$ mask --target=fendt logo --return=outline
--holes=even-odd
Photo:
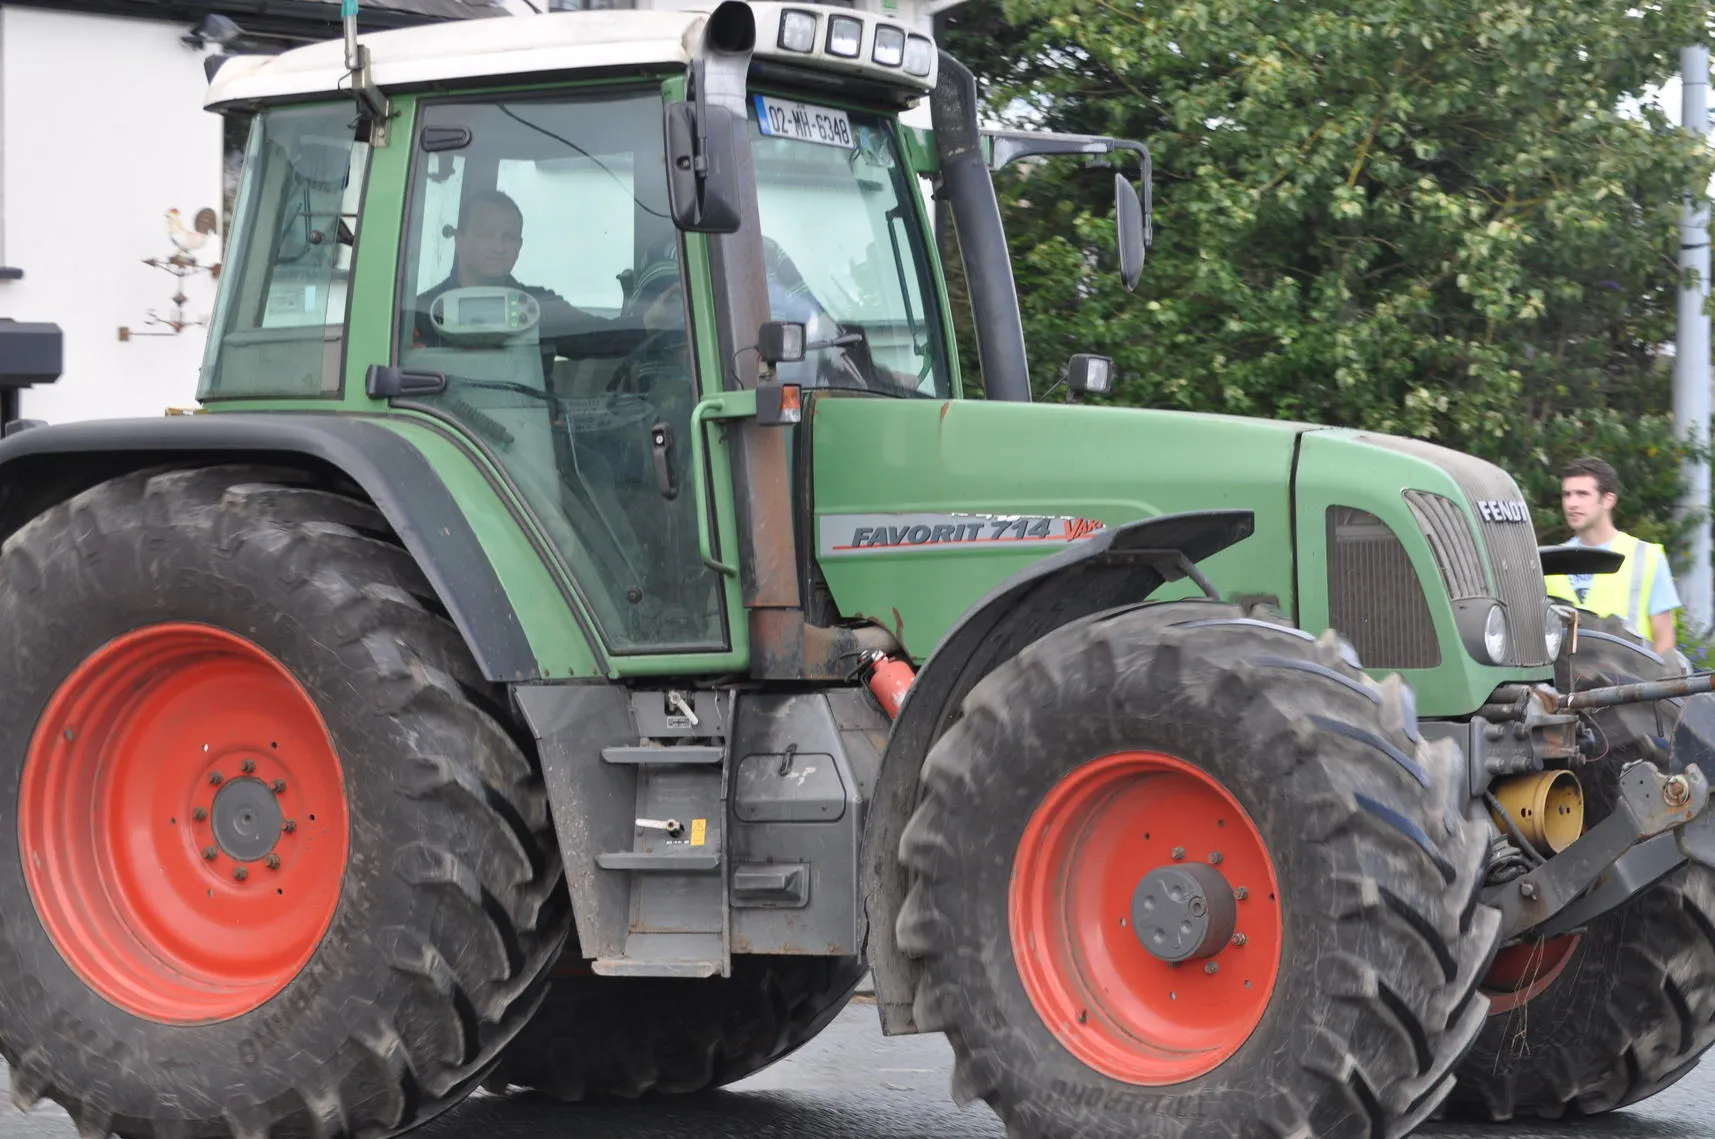
[[[1530,517],[1527,505],[1521,501],[1491,500],[1478,500],[1475,504],[1481,518],[1485,521],[1493,523],[1527,523]]]

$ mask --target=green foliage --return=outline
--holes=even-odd
[[[1113,249],[1111,172],[1060,160],[1004,171],[999,182],[1038,393],[1045,392],[1072,351],[1112,354],[1122,377],[1117,402],[1357,426],[1434,440],[1502,463],[1531,495],[1545,541],[1559,535],[1557,468],[1576,454],[1600,453],[1623,475],[1622,526],[1670,545],[1680,531],[1671,518],[1681,454],[1671,426],[1671,363],[1659,350],[1674,337],[1677,229],[1684,192],[1709,185],[1715,159],[1653,108],[1621,109],[1677,70],[1679,46],[1709,36],[1705,0],[1618,3],[1530,0],[1372,0],[1359,6],[1292,0],[973,0],[943,16],[942,43],[977,72],[993,121],[1143,139],[1154,154],[1157,241],[1136,294],[1122,290]]]
[[[1675,611],[1676,635],[1676,647],[1687,659],[1693,669],[1698,671],[1715,669],[1715,632],[1694,630],[1689,624],[1683,608]]]

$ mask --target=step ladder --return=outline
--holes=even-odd
[[[631,775],[635,788],[631,849],[605,849],[595,856],[598,873],[622,876],[627,882],[628,913],[623,955],[596,958],[591,965],[597,975],[624,977],[655,976],[698,978],[730,975],[731,949],[726,841],[731,696],[723,693],[647,690],[631,693],[631,709],[639,740],[601,749],[602,766]]]

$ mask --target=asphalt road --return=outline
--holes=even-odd
[[[481,1092],[459,1108],[415,1133],[423,1139],[681,1139],[968,1139],[1004,1136],[1004,1130],[983,1104],[961,1112],[948,1097],[951,1051],[940,1036],[882,1038],[873,1005],[855,1003],[837,1022],[795,1056],[720,1094],[666,1105],[573,1109],[526,1096],[495,1097]],[[1412,1139],[1710,1139],[1715,1136],[1715,1063],[1713,1059],[1668,1091],[1638,1107],[1573,1126],[1527,1124],[1481,1127],[1428,1124]],[[0,1139],[76,1139],[76,1130],[60,1109],[46,1104],[23,1116],[0,1096]]]

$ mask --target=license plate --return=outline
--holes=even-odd
[[[768,136],[854,149],[856,145],[848,115],[842,110],[821,107],[755,94],[754,99],[761,133]]]

